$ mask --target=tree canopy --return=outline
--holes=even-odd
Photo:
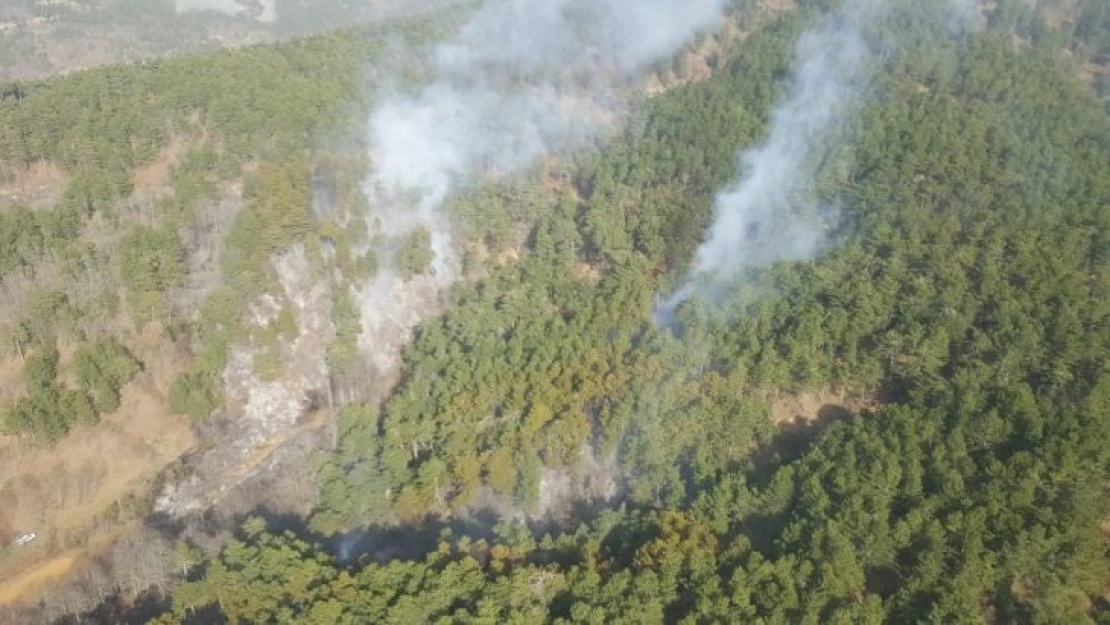
[[[466,265],[445,309],[418,325],[395,388],[381,405],[349,401],[339,413],[334,448],[312,459],[320,497],[302,532],[282,531],[252,517],[221,552],[206,560],[182,543],[180,583],[161,622],[304,623],[605,623],[1110,622],[1106,491],[1110,469],[1110,131],[1106,92],[1087,75],[1106,50],[1106,2],[1087,0],[1061,21],[1062,4],[1000,0],[977,31],[941,37],[935,2],[903,1],[905,9],[867,34],[893,44],[875,59],[873,83],[831,141],[818,145],[810,209],[834,207],[829,246],[815,258],[747,268],[715,301],[694,298],[679,307],[669,328],[654,324],[653,307],[684,275],[712,217],[714,195],[738,174],[737,152],[760,141],[791,65],[793,42],[830,2],[805,2],[703,58],[707,70],[640,99],[620,132],[508,181],[476,180],[447,202]],[[295,246],[305,254],[311,278],[329,285],[334,336],[320,342],[333,376],[359,379],[360,314],[353,285],[385,265],[412,279],[433,262],[429,232],[419,229],[393,249],[378,249],[359,189],[367,159],[348,158],[326,177],[344,210],[316,211],[312,205],[316,145],[332,140],[372,96],[359,88],[357,67],[390,51],[381,38],[346,32],[275,46],[100,70],[6,88],[0,94],[0,178],[48,161],[66,173],[66,191],[46,210],[15,205],[0,213],[0,272],[7,281],[51,262],[70,282],[35,284],[7,329],[24,362],[25,394],[3,413],[4,430],[49,442],[119,406],[121,389],[142,367],[121,342],[100,337],[82,323],[110,302],[73,287],[74,277],[117,272],[133,318],[164,318],[190,337],[191,363],[169,386],[171,410],[200,420],[221,407],[230,347],[255,339],[257,374],[281,355],[273,344],[300,331],[289,303],[276,297],[273,320],[248,328],[249,304],[277,291],[273,256]],[[150,219],[124,219],[137,168],[164,156],[184,136],[190,148],[172,165],[171,191],[152,202]],[[831,396],[865,398],[824,406],[811,424],[782,424],[782,400]],[[75,338],[73,390],[55,343]],[[480,509],[531,521],[481,525]],[[204,211],[231,195],[237,202],[221,222]],[[194,286],[199,296],[180,313],[173,297]],[[207,245],[208,257],[189,259],[190,244]],[[406,36],[432,36],[418,25]]]

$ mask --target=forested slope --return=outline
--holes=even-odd
[[[732,174],[732,151],[758,134],[799,17],[792,17],[752,38],[728,68],[709,80],[653,99],[625,139],[581,165],[574,190],[550,200],[552,208],[531,233],[532,252],[521,262],[458,292],[456,305],[438,320],[425,324],[409,351],[406,380],[383,409],[380,439],[374,418],[351,416],[352,463],[376,444],[381,470],[368,471],[399,499],[420,515],[445,497],[465,506],[482,468],[502,486],[494,490],[528,501],[538,467],[572,467],[588,443],[601,457],[616,452],[648,502],[683,500],[682,462],[698,449],[721,469],[736,458],[707,452],[707,446],[725,444],[741,457],[765,420],[766,393],[836,386],[901,401],[948,393],[954,380],[968,374],[979,383],[1025,385],[1038,396],[1079,397],[1097,382],[1106,342],[1102,248],[1106,234],[1106,118],[1094,98],[1074,80],[1051,50],[1014,51],[1001,35],[983,32],[951,49],[925,48],[891,59],[882,95],[856,115],[851,160],[834,154],[820,176],[827,202],[844,207],[842,243],[816,263],[783,264],[764,272],[722,307],[680,309],[674,334],[650,326],[652,297],[668,280],[659,268],[682,266],[707,219],[711,191]],[[705,410],[722,395],[734,395],[726,410]],[[335,500],[383,511],[343,492]]]
[[[140,61],[224,48],[233,48],[312,35],[357,24],[376,23],[440,11],[465,4],[466,0],[423,0],[419,2],[398,2],[394,0],[371,0],[364,2],[333,0],[13,0],[0,7],[0,80],[9,81],[36,79],[110,64]]]
[[[204,448],[236,444],[223,430],[216,440],[193,428],[226,404],[222,374],[233,345],[262,344],[257,363],[248,360],[246,374],[273,375],[282,348],[299,330],[269,257],[290,246],[309,244],[314,268],[335,267],[350,280],[374,272],[365,219],[336,222],[350,214],[361,217],[365,202],[358,185],[365,174],[365,156],[347,131],[373,95],[362,74],[370,60],[401,68],[408,61],[384,44],[382,30],[344,31],[291,43],[100,69],[47,80],[0,85],[0,451],[0,575],[0,598],[58,557],[83,569],[88,555],[118,564],[91,567],[101,589],[122,587],[120,561],[138,558],[103,553],[124,528],[150,542],[155,532],[134,527],[149,514],[164,471],[199,437]],[[26,618],[30,623],[103,599],[87,587],[48,592],[43,613]],[[414,46],[440,35],[442,23],[425,21],[388,24],[391,42]],[[332,171],[331,212],[315,217],[308,206],[314,170]],[[267,292],[279,297],[274,323],[259,329],[245,314],[246,302]],[[356,322],[329,349],[325,335],[317,351],[349,352],[359,330]],[[39,539],[25,548],[9,541],[27,532]],[[280,443],[255,435],[252,446],[275,449]],[[327,261],[320,252],[323,232],[333,246]],[[352,240],[364,241],[362,251],[351,252]],[[334,371],[346,366],[337,356]]]
[[[793,44],[828,3],[806,3],[702,58],[707,75],[682,76],[661,93],[638,98],[632,118],[614,138],[556,158],[512,181],[477,181],[448,202],[465,264],[445,311],[418,326],[396,388],[383,404],[344,401],[334,449],[312,458],[320,499],[302,534],[271,534],[254,518],[225,550],[209,559],[185,541],[154,584],[178,580],[164,622],[1104,622],[1109,618],[1105,491],[1110,463],[1110,121],[1098,68],[1107,48],[1107,3],[1088,0],[1061,19],[1058,4],[997,3],[980,31],[951,38],[931,11],[938,3],[907,3],[874,34],[900,43],[881,55],[870,92],[830,146],[821,146],[814,204],[836,209],[830,244],[817,259],[750,270],[720,302],[689,301],[668,328],[653,324],[653,307],[681,278],[710,220],[714,193],[736,176],[736,150],[759,142],[791,66]],[[267,382],[280,376],[303,315],[272,260],[292,247],[303,251],[308,279],[328,286],[331,336],[313,338],[326,353],[328,393],[371,385],[358,353],[359,313],[352,286],[374,275],[385,252],[409,278],[428,270],[427,231],[395,250],[378,249],[359,186],[368,165],[349,129],[375,97],[361,79],[379,72],[422,83],[425,69],[397,52],[394,36],[419,46],[443,34],[451,21],[442,16],[388,33],[347,31],[286,44],[119,67],[0,87],[0,180],[13,199],[0,196],[0,341],[25,374],[9,393],[0,427],[30,446],[47,446],[118,408],[120,390],[148,365],[128,349],[150,321],[187,355],[164,389],[172,411],[206,423],[222,413],[233,350],[249,345],[248,374]],[[785,432],[772,414],[781,399],[840,396],[819,421]],[[56,177],[58,196],[31,206],[16,191],[33,170]],[[319,171],[331,171],[336,207],[317,212],[313,187]],[[461,526],[432,547],[418,544],[430,527]],[[487,511],[533,523],[478,524]],[[259,301],[273,302],[272,316],[253,321]],[[154,186],[141,174],[168,171]],[[147,496],[134,516],[151,512]]]
[[[674,329],[656,329],[650,320],[655,294],[680,273],[709,217],[712,192],[733,174],[733,152],[760,136],[793,40],[810,16],[803,11],[752,35],[710,78],[651,99],[620,141],[580,160],[570,185],[546,200],[522,259],[456,291],[450,310],[425,324],[408,350],[402,385],[382,408],[349,407],[338,452],[322,459],[322,499],[312,527],[325,533],[449,514],[491,501],[535,510],[554,481],[570,480],[588,491],[601,469],[613,471],[622,506],[584,521],[576,531],[544,532],[505,522],[483,539],[447,534],[426,557],[378,563],[373,549],[357,564],[341,563],[293,535],[268,535],[256,521],[216,560],[197,568],[175,594],[173,622],[222,614],[233,622],[1102,622],[1109,618],[1105,491],[1110,465],[1110,292],[1110,118],[1053,37],[1015,43],[1013,26],[998,18],[992,28],[954,40],[930,36],[885,58],[876,94],[852,117],[850,151],[832,153],[820,173],[819,195],[842,210],[839,243],[816,261],[780,264],[753,274],[720,306],[691,302],[678,311]],[[768,414],[774,395],[827,388],[873,396],[879,407],[815,428],[804,446],[780,447]],[[497,207],[498,198],[479,194],[459,200]]]

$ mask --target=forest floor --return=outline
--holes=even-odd
[[[0,209],[6,209],[14,205],[22,205],[35,210],[49,209],[60,201],[71,176],[56,165],[46,162],[39,162],[15,170],[6,181],[0,182]]]
[[[37,565],[10,579],[0,581],[0,605],[14,603],[26,596],[30,596],[41,587],[66,575],[72,568],[76,561],[74,557],[69,555],[62,555]]]
[[[0,208],[19,204],[35,209],[43,209],[52,207],[60,200],[69,180],[70,176],[57,166],[44,162],[39,162],[16,170],[10,179],[0,185]]]
[[[57,445],[47,448],[10,437],[0,437],[0,520],[0,605],[22,599],[43,580],[63,575],[92,548],[114,535],[129,515],[140,512],[158,474],[196,444],[190,424],[169,412],[165,392],[177,366],[170,357],[157,358],[152,351],[166,348],[158,330],[149,329],[132,350],[148,367],[121,391],[121,409],[103,417],[98,425],[79,427]],[[12,539],[29,531],[37,534],[36,542],[24,547],[9,545]],[[18,373],[19,367],[4,362],[0,374]],[[0,386],[7,386],[9,380],[0,378]]]
[[[850,391],[831,388],[825,388],[817,391],[794,394],[781,394],[771,402],[771,411],[772,421],[783,430],[791,430],[838,419],[876,409],[881,404],[877,398],[858,394]]]

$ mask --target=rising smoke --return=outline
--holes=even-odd
[[[480,174],[509,174],[528,167],[540,156],[575,145],[593,136],[625,111],[622,89],[652,64],[673,55],[685,43],[720,19],[726,0],[487,0],[451,40],[435,48],[432,58],[436,79],[416,94],[388,98],[370,117],[370,139],[374,170],[366,188],[388,239],[424,225],[432,234],[436,273],[451,271],[450,230],[439,210],[444,200],[458,186]]]
[[[486,0],[452,38],[432,50],[429,64],[435,79],[414,93],[399,92],[383,100],[369,119],[369,140],[373,171],[363,186],[386,253],[376,276],[360,290],[362,332],[359,345],[377,371],[387,373],[396,367],[397,356],[408,332],[438,303],[437,296],[453,278],[456,264],[451,237],[451,220],[443,209],[444,200],[478,178],[513,174],[531,167],[543,156],[580,145],[617,126],[626,109],[628,93],[656,62],[670,58],[697,34],[714,26],[723,13],[727,0]],[[389,249],[419,226],[429,231],[434,259],[429,274],[404,278],[390,267]],[[357,535],[341,542],[343,556],[349,556]]]
[[[453,279],[457,265],[450,218],[441,207],[450,194],[480,178],[521,172],[545,155],[576,146],[615,126],[625,112],[628,91],[656,62],[669,58],[700,32],[717,24],[728,0],[484,0],[453,37],[431,49],[428,64],[434,79],[414,93],[399,90],[382,100],[369,119],[369,141],[373,170],[363,186],[369,201],[371,222],[378,224],[379,272],[358,291],[362,331],[358,344],[375,370],[386,375],[396,369],[400,347],[421,318],[441,304],[440,296]],[[417,227],[428,231],[432,256],[430,272],[408,278],[392,266],[394,252]]]
[[[825,233],[835,212],[832,207],[815,206],[814,187],[820,153],[828,153],[853,106],[864,98],[880,55],[894,43],[887,41],[881,46],[869,45],[868,36],[900,3],[880,0],[847,0],[838,9],[822,17],[796,44],[794,65],[787,93],[771,113],[769,133],[764,143],[740,155],[741,177],[734,185],[716,195],[715,218],[695,258],[693,267],[674,294],[658,305],[655,315],[657,324],[668,325],[678,304],[696,295],[711,301],[718,299],[743,270],[779,262],[814,258],[828,241]],[[970,22],[973,11],[968,2],[952,0],[943,9],[947,29],[963,30]]]

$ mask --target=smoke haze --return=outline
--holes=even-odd
[[[365,188],[382,221],[387,239],[423,225],[433,232],[437,271],[449,271],[449,232],[437,210],[456,185],[482,172],[509,174],[530,166],[540,156],[576,144],[594,136],[625,110],[620,89],[657,61],[668,58],[701,31],[715,25],[724,8],[724,0],[644,0],[633,4],[623,0],[488,0],[451,40],[434,48],[431,61],[437,79],[416,94],[390,97],[370,116],[370,140],[374,171]]]
[[[175,9],[178,14],[182,13],[200,11],[212,11],[225,14],[232,17],[251,13],[250,9],[245,3],[241,3],[236,0],[175,0]],[[273,22],[276,18],[276,0],[258,0],[260,10],[255,19],[261,22]]]
[[[358,290],[362,331],[358,345],[377,371],[387,373],[396,369],[400,348],[421,318],[442,305],[441,294],[454,278],[458,263],[453,249],[451,219],[441,209],[444,201],[462,185],[486,177],[514,174],[534,164],[543,155],[581,144],[615,125],[625,111],[628,89],[656,62],[670,57],[700,32],[716,25],[727,1],[723,0],[485,0],[451,38],[429,50],[426,61],[433,77],[430,83],[414,91],[390,90],[370,116],[368,129],[372,172],[363,185],[380,241],[379,268],[376,276]],[[407,277],[394,266],[394,254],[418,227],[428,231],[432,258],[429,272]]]

